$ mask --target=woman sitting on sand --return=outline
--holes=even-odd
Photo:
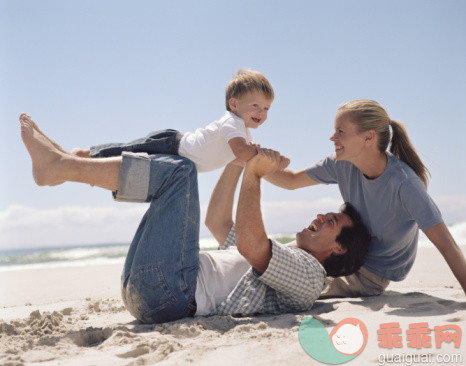
[[[288,170],[275,172],[266,178],[269,182],[286,189],[295,189],[320,184],[338,184],[344,201],[352,204],[362,216],[364,222],[370,229],[372,237],[371,246],[364,266],[357,272],[350,276],[331,279],[329,285],[321,296],[328,297],[345,297],[377,295],[382,293],[391,281],[400,281],[404,279],[413,265],[416,256],[419,228],[423,231],[444,257],[466,293],[466,261],[461,251],[443,221],[439,210],[427,192],[428,171],[417,154],[407,135],[402,123],[392,120],[387,113],[377,102],[369,100],[355,100],[345,104],[338,109],[334,122],[335,132],[330,139],[335,145],[335,153],[304,170],[295,172]],[[390,150],[386,151],[390,143]]]

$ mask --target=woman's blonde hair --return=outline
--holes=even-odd
[[[250,92],[257,91],[262,93],[264,97],[270,100],[274,100],[274,92],[270,83],[262,73],[248,69],[239,69],[227,86],[225,100],[227,110],[230,111],[229,101],[232,97],[238,99]]]
[[[378,138],[378,147],[381,152],[385,152],[389,146],[390,153],[410,166],[423,183],[427,190],[428,181],[430,174],[418,155],[409,138],[403,123],[391,119],[385,109],[376,102],[372,100],[354,100],[344,104],[338,108],[338,112],[342,114],[350,114],[352,121],[357,127],[359,132],[374,130]],[[390,125],[392,128],[392,134],[390,134]]]

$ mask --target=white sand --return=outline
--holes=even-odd
[[[407,346],[406,334],[409,324],[427,322],[430,328],[455,323],[466,333],[466,296],[441,256],[435,248],[421,248],[413,270],[405,281],[391,284],[384,295],[376,297],[317,301],[313,309],[307,313],[239,318],[229,317],[198,317],[155,326],[138,324],[125,309],[119,295],[119,280],[121,265],[63,268],[0,272],[0,365],[142,365],[146,364],[171,365],[316,365],[320,364],[304,352],[298,340],[298,330],[302,318],[313,316],[322,322],[329,332],[344,318],[353,317],[363,320],[368,330],[368,342],[362,354],[345,364],[364,365],[377,365],[382,354],[402,355],[431,354],[429,365],[443,364],[454,365],[466,364],[466,339],[458,349],[451,343],[444,343],[440,349],[435,347],[435,337],[432,331],[432,348],[413,349]],[[403,332],[403,348],[389,350],[378,347],[377,332],[381,323],[398,322]],[[440,363],[436,357],[451,358],[457,354],[462,356],[462,363]],[[410,363],[390,363],[386,365],[397,365]]]

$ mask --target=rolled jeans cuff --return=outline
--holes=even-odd
[[[113,197],[116,201],[127,202],[146,202],[148,196],[150,179],[150,156],[146,153],[142,153],[122,152],[122,160],[120,168],[118,190],[113,192]]]

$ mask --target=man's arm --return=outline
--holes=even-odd
[[[258,154],[247,163],[243,178],[238,204],[236,219],[236,237],[238,250],[248,261],[257,272],[262,273],[266,270],[272,256],[271,247],[263,223],[260,202],[261,191],[260,186],[262,177],[284,165],[284,161],[289,163],[288,159],[282,156],[276,151],[265,149],[259,149]]]
[[[271,173],[265,176],[264,179],[273,184],[279,187],[289,190],[294,190],[300,188],[319,184],[309,177],[305,170],[301,170],[296,172],[291,170],[285,169],[287,170],[278,170]]]
[[[437,248],[445,259],[466,294],[466,261],[462,252],[444,223],[438,223],[424,232],[429,239]]]
[[[238,181],[243,169],[242,167],[232,164],[228,164],[225,168],[216,185],[211,196],[206,216],[205,223],[207,227],[221,246],[224,243],[233,224],[232,215],[234,196]]]

